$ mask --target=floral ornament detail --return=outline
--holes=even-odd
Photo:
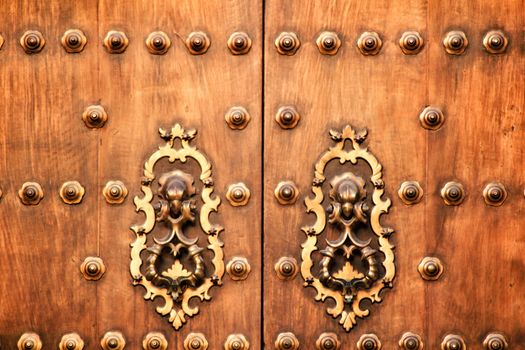
[[[209,292],[211,287],[221,285],[224,273],[223,244],[219,239],[219,235],[223,230],[222,226],[210,224],[209,213],[217,211],[221,199],[212,195],[214,190],[210,163],[203,154],[189,143],[196,137],[196,130],[185,130],[177,123],[171,130],[159,129],[160,137],[166,141],[145,163],[142,184],[143,197],[136,196],[134,200],[136,211],[142,211],[146,217],[145,222],[131,227],[137,238],[131,245],[131,263],[130,270],[134,285],[141,285],[146,289],[145,300],[153,300],[160,297],[165,302],[157,307],[156,311],[163,316],[167,316],[169,321],[177,331],[187,322],[187,317],[191,317],[199,312],[199,307],[190,306],[191,298],[198,298],[202,301],[211,299]],[[154,201],[154,192],[152,186],[157,176],[154,171],[155,164],[165,157],[172,164],[185,163],[190,159],[196,162],[200,168],[199,178],[201,186],[196,185],[193,176],[178,169],[159,175],[155,193],[158,199]],[[206,245],[199,244],[198,237],[188,237],[185,231],[186,227],[198,224],[208,239]],[[158,261],[170,256],[173,263],[167,268],[161,270]],[[210,264],[206,264],[206,258],[204,253],[207,249],[212,253]],[[166,230],[165,234],[153,236],[152,232],[155,228],[159,231]],[[176,147],[176,140],[180,140],[180,147]]]
[[[357,318],[363,318],[369,315],[369,309],[361,309],[361,302],[366,299],[373,303],[381,301],[380,292],[385,287],[391,288],[395,273],[393,246],[388,240],[394,229],[383,227],[380,223],[380,215],[387,213],[391,203],[390,199],[383,199],[384,187],[382,176],[382,167],[372,153],[362,145],[368,135],[366,130],[357,132],[350,126],[345,126],[342,132],[330,131],[331,139],[337,143],[323,154],[315,166],[315,177],[312,183],[313,198],[306,198],[305,203],[308,213],[315,213],[316,219],[313,225],[303,227],[302,231],[306,234],[306,240],[302,246],[302,256],[301,273],[305,282],[305,287],[313,287],[317,292],[315,300],[325,302],[329,297],[335,301],[335,306],[327,308],[327,313],[335,318],[339,318],[339,322],[346,331],[350,331],[357,322]],[[337,161],[346,170],[326,182],[325,169],[330,161]],[[367,182],[356,168],[355,173],[347,170],[356,165],[358,161],[363,161],[369,166],[371,174]],[[335,230],[337,239],[325,239],[326,244],[322,245],[321,235],[330,230]],[[325,197],[323,190],[325,183],[330,185],[328,209],[322,208]],[[320,250],[319,269],[314,268],[313,253]],[[345,142],[350,140],[351,148],[346,151]]]

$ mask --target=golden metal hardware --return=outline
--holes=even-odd
[[[288,280],[292,279],[298,274],[299,268],[296,259],[292,257],[281,257],[274,266],[278,278],[282,280]]]
[[[82,350],[84,347],[84,342],[80,336],[76,333],[69,333],[64,335],[63,336],[59,344],[59,350]]]
[[[4,43],[4,39],[2,35],[0,35],[0,49],[1,49]]]
[[[296,127],[299,122],[301,118],[300,114],[297,111],[294,106],[284,106],[279,108],[276,114],[275,119],[276,121],[282,129],[291,129]]]
[[[363,32],[357,42],[357,46],[359,50],[362,54],[366,56],[371,55],[377,55],[380,51],[382,47],[382,41],[379,35],[375,32]]]
[[[82,115],[82,119],[87,127],[92,128],[102,128],[108,120],[108,116],[105,110],[102,106],[98,105],[91,105],[86,108]]]
[[[439,107],[431,106],[427,106],[422,111],[419,116],[420,123],[423,128],[430,130],[436,130],[440,129],[445,121],[444,115],[442,111]]]
[[[41,350],[42,348],[42,342],[38,334],[31,332],[30,332],[22,334],[17,343],[18,350]]]
[[[166,350],[168,346],[168,343],[166,338],[162,333],[158,332],[151,332],[147,334],[143,340],[142,345],[144,350]]]
[[[404,181],[401,185],[398,191],[398,195],[403,202],[408,205],[412,205],[420,202],[423,196],[423,191],[421,187],[417,181]]]
[[[503,334],[499,333],[492,333],[487,335],[483,342],[483,345],[484,349],[489,350],[504,350],[508,349],[508,343],[506,338]]]
[[[302,258],[301,271],[306,287],[313,287],[317,292],[316,300],[325,302],[329,297],[335,301],[335,306],[327,308],[327,313],[334,318],[340,318],[339,322],[346,331],[350,331],[359,318],[367,317],[370,311],[362,308],[362,301],[367,299],[372,303],[381,301],[380,291],[387,287],[391,288],[395,273],[393,246],[389,241],[389,237],[394,231],[381,225],[380,220],[381,215],[387,213],[392,201],[382,198],[385,191],[382,176],[382,167],[376,158],[363,144],[367,135],[367,130],[356,132],[351,126],[345,126],[341,132],[332,130],[329,135],[336,144],[321,155],[315,166],[315,176],[312,186],[313,198],[305,198],[307,213],[314,213],[316,217],[315,224],[301,228],[306,235],[306,240],[302,245]],[[347,171],[337,175],[330,180],[331,190],[329,191],[330,205],[326,212],[323,206],[325,195],[322,189],[326,179],[325,174],[326,165],[333,160]],[[371,169],[371,176],[367,182],[360,176],[348,171],[348,163],[356,165],[358,160],[366,162]],[[318,246],[321,234],[327,230],[327,222],[335,229],[340,230],[339,238],[327,241],[327,245],[322,249]],[[314,262],[312,254],[319,250],[321,254],[318,273],[313,270]],[[357,228],[368,231],[368,237],[364,238],[356,236]],[[362,258],[362,266],[354,266],[355,256]],[[351,146],[349,150],[344,149],[347,140]],[[339,256],[345,261],[338,264]]]
[[[107,203],[112,204],[120,204],[124,202],[128,194],[128,191],[124,183],[118,180],[113,180],[107,182],[103,190],[103,194],[105,198]]]
[[[189,301],[194,297],[210,301],[209,291],[211,287],[221,285],[224,273],[223,244],[218,238],[223,229],[220,225],[211,224],[209,220],[210,213],[217,211],[221,199],[213,195],[214,188],[210,163],[203,153],[190,144],[197,134],[196,130],[186,130],[177,124],[168,130],[159,129],[160,136],[167,142],[153,153],[145,163],[141,189],[144,194],[142,198],[137,195],[134,199],[136,211],[142,211],[146,217],[144,224],[133,225],[131,229],[136,235],[136,240],[132,243],[130,271],[135,285],[142,285],[146,290],[145,300],[152,300],[158,297],[164,299],[164,304],[156,308],[157,312],[163,316],[169,315],[168,319],[175,329],[180,329],[187,321],[187,317],[191,317],[199,312],[199,308],[190,306]],[[200,199],[197,203],[197,190],[193,176],[180,170],[173,170],[161,175],[155,174],[155,164],[165,158],[172,164],[176,162],[185,163],[189,160],[194,161],[200,167],[199,188]],[[207,238],[207,244],[203,247],[197,244],[199,237],[189,238],[184,231],[188,225],[192,225],[196,220]],[[166,270],[159,270],[155,261],[163,254],[171,254],[174,260],[171,266]],[[213,257],[207,265],[202,251],[206,249],[210,250]],[[166,230],[167,234],[161,237],[153,237],[154,228],[156,232]],[[192,260],[192,269],[185,267],[184,260]],[[154,191],[154,180],[158,178],[158,190]],[[144,262],[142,251],[147,254]],[[154,197],[159,199],[153,204]],[[198,202],[203,204],[197,209]]]
[[[300,41],[296,33],[290,32],[281,32],[275,40],[275,44],[278,54],[290,56],[295,54],[301,45]]]
[[[248,202],[251,195],[249,190],[245,184],[241,182],[229,185],[227,190],[226,197],[230,204],[235,207],[240,206],[245,206]]]
[[[316,346],[318,350],[339,350],[341,346],[341,344],[337,335],[338,334],[332,333],[322,333],[319,337],[316,342]]]
[[[122,350],[125,348],[126,342],[124,337],[122,333],[117,331],[108,331],[110,332],[106,332],[100,342],[100,344],[103,350]]]
[[[163,55],[168,52],[168,51],[171,46],[171,41],[168,35],[161,31],[157,31],[150,33],[146,39],[145,44],[148,50],[151,54],[158,55]]]
[[[441,195],[446,205],[455,206],[460,205],[464,201],[465,197],[465,191],[462,184],[455,182],[447,182],[441,190]]]
[[[21,201],[25,205],[38,205],[43,198],[44,197],[44,193],[39,183],[33,182],[27,182],[22,185],[18,192],[18,195]]]
[[[296,185],[291,181],[280,181],[274,191],[274,194],[279,203],[283,205],[289,205],[294,204],[297,200],[299,195],[299,191]]]
[[[236,106],[231,108],[225,115],[225,119],[229,127],[234,130],[241,130],[245,128],[251,120],[251,116],[245,108],[240,106]]]
[[[105,264],[101,258],[97,257],[86,257],[80,267],[80,271],[86,280],[91,280],[93,281],[98,280],[102,277],[106,270]]]
[[[201,55],[206,53],[212,43],[206,33],[202,32],[191,32],[186,40],[186,45],[190,53],[194,55]]]
[[[423,279],[431,281],[439,279],[443,272],[444,268],[439,258],[433,257],[424,257],[418,266],[418,270],[420,274]]]
[[[63,47],[67,53],[78,53],[82,51],[87,43],[87,39],[83,32],[79,29],[71,29],[66,31],[63,35],[61,39],[61,43]]]
[[[108,32],[103,42],[106,49],[109,53],[114,54],[120,54],[124,52],[127,48],[129,44],[129,40],[125,33],[121,31],[112,30]]]
[[[336,55],[341,45],[341,41],[337,33],[333,32],[326,31],[321,33],[317,39],[316,43],[321,54],[326,55]]]
[[[399,341],[399,347],[404,350],[422,350],[424,346],[423,342],[420,336],[411,332],[408,332],[404,333]]]
[[[508,40],[505,34],[500,30],[492,30],[485,34],[483,40],[483,44],[486,51],[492,54],[500,54],[505,52],[508,45]]]
[[[504,185],[498,182],[493,182],[488,184],[487,184],[483,191],[483,196],[486,204],[492,206],[501,206],[506,199],[508,194],[506,189],[505,189]]]
[[[246,258],[242,257],[234,257],[227,263],[226,270],[232,280],[236,281],[245,280],[248,276],[251,270],[251,267]]]
[[[39,53],[45,46],[46,42],[41,32],[34,30],[29,30],[24,33],[20,39],[20,44],[24,50],[28,54],[32,54]]]
[[[415,55],[419,53],[422,49],[424,45],[424,40],[418,32],[414,31],[409,31],[403,33],[399,41],[399,45],[403,53],[407,55]]]
[[[191,333],[185,338],[184,343],[184,349],[187,350],[204,350],[208,349],[208,341],[207,341],[205,336],[201,333]]]
[[[465,33],[461,31],[449,31],[443,40],[443,44],[447,53],[451,55],[462,55],[465,51],[469,43]]]
[[[298,349],[300,344],[297,338],[293,333],[289,332],[284,332],[286,333],[280,333],[277,338],[275,342],[275,349],[278,350],[296,350]]]
[[[357,349],[360,350],[379,350],[383,347],[377,335],[373,334],[363,334],[360,338],[357,343]]]
[[[228,40],[227,45],[229,49],[233,55],[242,55],[247,54],[250,50],[252,45],[252,41],[248,34],[244,32],[235,32],[231,34]]]
[[[443,340],[441,344],[441,350],[466,350],[466,345],[464,340],[461,336],[457,335],[449,334]]]
[[[249,348],[249,343],[246,338],[243,334],[232,334],[228,336],[226,341],[224,345],[224,349],[227,350],[248,350]]]
[[[77,204],[81,202],[85,193],[84,187],[77,181],[69,181],[64,183],[63,183],[60,189],[59,194],[64,203],[69,204]]]

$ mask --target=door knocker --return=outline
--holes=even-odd
[[[223,244],[218,238],[223,227],[209,223],[210,212],[217,211],[221,199],[212,195],[214,190],[210,163],[204,155],[189,143],[196,137],[196,130],[185,131],[178,123],[170,130],[159,129],[159,134],[167,142],[149,157],[144,166],[144,174],[141,187],[144,197],[136,196],[134,200],[136,211],[142,211],[146,217],[145,223],[130,227],[136,235],[136,239],[131,245],[131,263],[130,270],[134,285],[141,285],[146,289],[145,300],[152,300],[158,297],[164,299],[164,305],[157,307],[156,311],[163,316],[168,316],[168,320],[177,331],[187,322],[186,316],[191,317],[199,312],[198,307],[189,306],[189,300],[195,297],[204,300],[210,300],[209,290],[213,286],[221,285],[224,273]],[[155,166],[162,158],[167,158],[171,166],[186,163],[190,159],[196,162],[200,170],[198,187],[192,175],[176,168],[160,175],[155,174]],[[187,231],[190,226],[199,226],[207,238],[207,244],[199,243],[199,237],[189,237]],[[210,250],[213,257],[206,257],[205,250]],[[180,140],[180,147],[176,147],[176,140]]]
[[[383,227],[380,223],[380,216],[388,211],[392,201],[382,198],[384,191],[384,183],[382,177],[382,167],[372,153],[362,145],[368,135],[366,130],[358,132],[347,125],[342,131],[330,131],[331,139],[337,143],[323,154],[315,166],[315,176],[312,186],[313,198],[306,198],[305,203],[308,213],[314,213],[317,221],[311,226],[306,226],[302,228],[307,238],[302,247],[302,257],[301,272],[306,285],[316,289],[317,293],[315,300],[324,302],[328,298],[335,300],[335,306],[327,309],[328,314],[335,318],[340,318],[339,322],[346,331],[350,331],[356,323],[356,319],[368,316],[370,310],[361,308],[361,302],[366,299],[372,302],[381,302],[380,291],[386,287],[391,288],[395,273],[393,246],[388,240],[394,229]],[[328,207],[324,209],[325,193],[322,188],[326,180],[325,170],[331,161],[337,161],[344,170],[339,172],[329,180]],[[359,160],[368,165],[370,173],[367,177],[362,173],[368,174],[363,168],[357,166]],[[345,144],[348,140],[352,147],[346,151]],[[336,239],[328,239],[329,235],[333,235]],[[321,236],[325,238],[322,244]]]

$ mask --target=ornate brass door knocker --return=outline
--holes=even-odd
[[[302,246],[302,259],[301,272],[307,286],[317,289],[316,301],[324,301],[328,298],[335,300],[335,306],[327,309],[328,314],[335,318],[340,318],[339,322],[348,332],[356,323],[356,317],[363,318],[370,314],[368,309],[362,310],[360,303],[366,299],[375,302],[381,302],[380,291],[386,287],[391,287],[395,274],[393,247],[388,239],[394,230],[380,225],[380,216],[388,211],[391,201],[382,197],[384,193],[384,183],[382,179],[382,167],[377,160],[362,144],[366,140],[367,130],[357,132],[347,125],[341,132],[331,131],[330,136],[337,143],[323,154],[315,166],[315,176],[312,187],[314,197],[305,199],[307,212],[316,214],[316,222],[311,226],[306,226],[302,228],[307,237],[306,241]],[[323,187],[326,179],[325,171],[329,163],[336,160],[346,170],[330,179],[329,204],[325,211],[323,207],[325,198]],[[358,161],[365,161],[371,172],[368,183],[360,173],[365,171],[357,166]],[[326,238],[324,247],[319,239],[321,235],[328,236],[329,233],[336,236],[335,240]],[[314,268],[314,253],[320,249],[318,268]],[[350,150],[345,150],[345,141],[350,141],[351,146]]]
[[[169,317],[169,321],[175,329],[180,329],[186,322],[186,316],[190,317],[198,313],[198,307],[190,307],[189,299],[196,297],[202,300],[210,300],[209,290],[212,286],[221,285],[224,273],[223,244],[218,237],[223,227],[209,223],[209,214],[217,209],[220,203],[220,198],[211,196],[214,189],[210,164],[204,155],[189,143],[196,137],[196,130],[186,131],[177,123],[170,131],[159,129],[160,135],[167,142],[150,156],[144,167],[144,176],[141,189],[144,195],[141,199],[138,195],[134,200],[136,210],[144,212],[146,219],[143,224],[131,226],[131,230],[136,233],[136,239],[132,244],[130,271],[135,285],[142,285],[146,290],[145,300],[152,300],[158,297],[163,298],[165,303],[156,309],[159,314]],[[170,164],[186,163],[189,158],[197,162],[200,168],[201,190],[197,189],[193,175],[178,169],[162,174],[156,182],[154,167],[162,158],[167,158]],[[190,226],[194,226],[197,221],[207,238],[207,245],[198,244],[199,237],[190,238],[185,231]],[[205,249],[210,250],[213,255],[206,264]],[[175,146],[176,139],[180,140],[180,147]],[[154,230],[163,234],[152,235]],[[154,191],[158,198],[154,200]]]

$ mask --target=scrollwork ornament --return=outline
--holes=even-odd
[[[369,309],[362,309],[362,301],[367,300],[373,303],[382,301],[380,293],[384,288],[391,288],[395,273],[393,246],[389,240],[390,235],[394,232],[391,228],[383,227],[380,222],[381,215],[387,213],[391,203],[390,199],[382,197],[385,191],[382,176],[382,166],[375,157],[363,144],[367,136],[366,129],[358,132],[350,126],[345,126],[342,131],[330,130],[330,135],[335,144],[322,154],[315,166],[315,176],[312,187],[314,198],[305,198],[306,212],[315,214],[316,219],[313,225],[301,228],[307,239],[302,245],[302,256],[301,271],[305,287],[313,287],[317,292],[315,300],[324,302],[328,299],[334,299],[335,305],[327,308],[327,313],[334,318],[339,318],[339,323],[346,331],[350,331],[357,322],[357,318],[364,318],[369,315]],[[329,197],[331,201],[329,207],[325,210],[323,203],[325,196],[323,188],[326,179],[325,170],[328,164],[333,161],[352,168],[361,160],[369,166],[371,173],[367,181],[362,177],[346,170],[331,179]],[[321,246],[321,236],[327,229],[328,224],[340,234],[336,240],[326,240],[325,246]],[[319,272],[315,272],[312,254],[320,250]],[[367,238],[356,235],[357,229],[365,230],[369,233]],[[358,267],[354,264],[359,258],[361,262]],[[342,263],[334,258],[341,255]]]
[[[220,198],[214,195],[211,165],[205,155],[191,144],[197,133],[196,130],[185,130],[181,125],[177,124],[170,129],[159,129],[160,136],[165,142],[149,158],[145,163],[141,189],[144,195],[134,197],[136,211],[145,213],[145,222],[131,227],[137,238],[131,245],[131,260],[130,271],[134,285],[144,287],[146,291],[144,299],[149,300],[160,299],[164,300],[156,309],[157,313],[168,318],[173,327],[178,330],[193,316],[199,312],[199,307],[190,305],[191,298],[197,298],[204,302],[212,299],[209,293],[211,287],[221,285],[225,270],[222,248],[223,244],[218,237],[224,228],[209,221],[210,212],[216,212],[220,203]],[[193,176],[180,170],[173,170],[160,175],[155,173],[155,165],[162,159],[167,159],[170,164],[176,165],[191,160],[196,162],[200,169],[199,179],[201,184],[201,189],[197,188]],[[186,235],[186,227],[197,223],[207,239],[206,246],[198,245],[199,237],[191,238]],[[172,255],[173,263],[169,268],[161,269],[157,263],[158,259],[166,255]],[[160,237],[153,237],[152,231],[156,228],[167,231]],[[211,252],[210,263],[206,263],[205,249]],[[192,262],[185,266],[185,259]],[[154,187],[154,181],[159,185]]]

